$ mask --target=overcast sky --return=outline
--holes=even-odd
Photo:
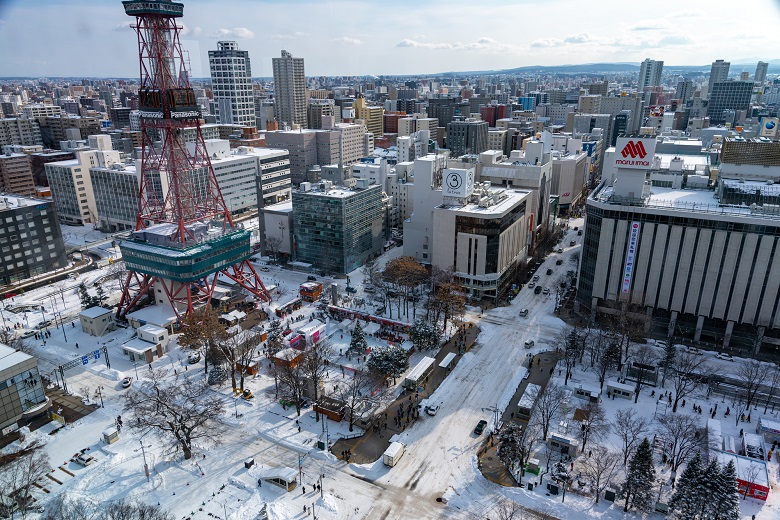
[[[185,0],[183,45],[190,55],[193,77],[208,75],[207,53],[219,39],[237,40],[239,48],[250,51],[253,76],[272,76],[271,61],[283,48],[304,59],[306,75],[420,74],[453,71],[503,69],[531,65],[552,65],[601,62],[638,62],[647,57],[664,61],[670,65],[702,65],[719,58],[738,62],[780,59],[780,44],[775,36],[780,20],[780,0],[710,1],[655,0],[650,2],[559,0],[393,0],[387,3],[373,0]],[[0,0],[0,76],[87,76],[138,77],[137,42],[120,0]]]

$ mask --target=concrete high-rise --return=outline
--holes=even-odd
[[[754,81],[758,84],[760,84],[766,81],[766,79],[768,68],[768,62],[759,61],[757,65],[754,77]]]
[[[638,81],[638,90],[641,91],[646,87],[651,86],[660,86],[661,82],[661,76],[664,62],[660,61],[652,60],[648,58],[641,63]]]
[[[248,51],[239,50],[235,41],[219,41],[217,50],[209,51],[209,61],[214,99],[216,106],[217,121],[222,124],[231,124],[247,126],[256,126],[255,110],[251,78],[251,66]]]
[[[730,66],[730,62],[726,62],[721,59],[719,59],[712,63],[711,70],[709,78],[707,94],[711,96],[714,84],[720,82],[724,82],[728,78]]]
[[[35,196],[35,186],[31,166],[30,158],[27,154],[19,153],[7,153],[0,156],[0,192],[26,196]]]
[[[749,108],[753,90],[754,82],[750,81],[726,81],[714,83],[712,91],[709,96],[709,102],[707,108],[707,114],[710,119],[711,124],[715,124],[734,123],[733,117],[723,113],[725,111],[734,112],[740,110],[746,110]]]
[[[675,93],[675,98],[679,99],[683,103],[687,102],[693,95],[694,90],[694,86],[692,80],[686,80],[678,82]]]
[[[306,128],[307,122],[307,112],[306,83],[303,58],[295,58],[287,50],[281,50],[281,58],[273,58],[274,97],[275,96],[274,110],[277,121],[291,125],[296,124]]]

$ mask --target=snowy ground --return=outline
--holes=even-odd
[[[493,518],[497,497],[507,496],[535,510],[547,512],[559,518],[637,518],[622,512],[622,506],[603,501],[595,508],[589,499],[569,492],[565,504],[540,492],[503,488],[484,479],[477,468],[475,453],[484,439],[471,433],[479,419],[490,420],[496,407],[503,410],[526,370],[522,365],[529,351],[522,347],[525,340],[534,339],[533,354],[550,348],[564,324],[553,315],[555,295],[537,295],[526,287],[509,306],[481,313],[470,307],[465,319],[478,323],[482,331],[474,348],[466,354],[430,399],[442,405],[436,417],[425,416],[397,437],[409,447],[395,468],[385,467],[380,460],[370,465],[349,465],[316,448],[316,442],[324,437],[324,424],[316,422],[310,409],[297,418],[294,410],[284,410],[273,399],[274,382],[265,366],[247,385],[257,397],[249,402],[233,398],[228,388],[214,390],[226,403],[223,421],[230,428],[220,447],[198,447],[191,461],[165,456],[153,434],[142,439],[125,428],[118,443],[105,445],[100,435],[123,412],[119,380],[126,375],[143,379],[149,367],[135,366],[119,354],[118,346],[133,333],[122,328],[100,339],[88,336],[66,321],[65,330],[53,329],[45,347],[35,340],[42,373],[51,373],[55,366],[106,344],[113,369],[107,370],[101,359],[66,373],[69,390],[93,396],[98,386],[102,387],[105,407],[49,436],[49,425],[29,436],[46,442],[55,476],[62,484],[46,482],[51,494],[38,493],[43,502],[58,493],[103,502],[128,497],[159,504],[179,518],[254,520],[264,508],[272,519],[304,518],[303,506],[312,507],[321,520],[367,518]],[[44,305],[47,311],[13,312],[4,308],[0,313],[4,321],[33,326],[56,311],[74,319],[81,307],[75,289],[81,280],[70,280],[61,286],[38,289],[14,298],[12,305]],[[269,467],[298,468],[301,457],[302,486],[288,493],[270,484],[257,487],[256,472]],[[568,247],[569,241],[579,239],[573,231],[564,240],[564,254],[550,256],[539,269],[542,284],[551,286],[571,265],[566,258],[580,247]],[[280,303],[291,299],[307,275],[274,267],[261,274],[266,282],[281,286]],[[154,365],[168,370],[168,377],[203,377],[202,364],[187,365],[184,354],[175,347]],[[777,519],[777,493],[773,491],[767,504],[749,500],[743,502],[743,518]],[[656,400],[644,389],[637,406],[628,401],[603,399],[609,414],[622,407],[635,407],[642,415],[653,416]],[[68,460],[84,447],[97,457],[97,463],[83,469]],[[350,337],[328,324],[333,348],[346,350]],[[347,425],[327,421],[327,436],[331,441],[347,432]],[[597,381],[593,372],[576,371],[575,379],[585,383]],[[80,276],[89,283],[106,274],[105,269]],[[725,371],[734,366],[732,362],[713,359],[712,364]],[[339,384],[341,370],[332,370],[327,385]],[[351,284],[360,288],[362,273],[350,273]],[[723,421],[723,433],[735,434],[733,421]],[[323,474],[322,497],[311,485]],[[143,471],[144,455],[152,471],[148,483]],[[298,314],[306,317],[317,309],[307,304]],[[247,471],[242,462],[253,457],[257,465]],[[691,398],[706,410],[712,405],[702,398]],[[771,465],[772,484],[776,488],[777,463]],[[518,310],[529,308],[528,317],[518,319]],[[382,260],[402,254],[395,247]],[[554,265],[560,255],[565,259],[563,266]],[[549,267],[555,271],[549,278],[544,274]],[[331,280],[343,287],[347,280]],[[351,364],[342,357],[334,362]],[[435,502],[441,496],[447,503]]]

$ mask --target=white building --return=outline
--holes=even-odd
[[[208,51],[213,94],[217,109],[217,121],[222,124],[234,124],[246,126],[255,126],[256,122],[250,59],[248,52],[239,50],[235,41],[219,41],[217,50]]]
[[[30,104],[22,107],[22,115],[27,118],[32,119],[53,116],[61,116],[63,112],[61,107],[57,105],[41,104]]]

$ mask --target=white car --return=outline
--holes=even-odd
[[[530,289],[534,288],[536,284],[533,281],[529,283],[528,282],[527,287]]]
[[[721,352],[716,355],[717,358],[723,360],[734,361],[734,359],[730,354],[724,353]]]
[[[547,295],[550,294],[550,289],[547,287],[546,286],[543,290],[543,294]]]
[[[122,388],[128,388],[131,386],[132,378],[130,377],[126,377],[121,380],[121,384]]]
[[[519,316],[522,317],[527,317],[529,312],[530,311],[526,308],[527,309],[523,309],[519,312]]]
[[[535,344],[536,343],[532,340],[529,340],[525,341],[525,348],[528,349],[532,348]]]
[[[685,347],[685,351],[689,353],[699,355],[703,355],[703,351],[702,350],[695,347],[690,346],[686,346],[688,347]]]
[[[191,352],[188,357],[188,361],[190,364],[194,364],[200,361],[201,357],[200,353],[198,352]]]
[[[428,415],[432,416],[436,415],[439,409],[439,405],[430,405],[425,407],[425,411]]]
[[[83,466],[87,466],[92,464],[96,461],[95,457],[87,455],[83,453],[79,455],[78,455],[75,460],[76,463]]]

